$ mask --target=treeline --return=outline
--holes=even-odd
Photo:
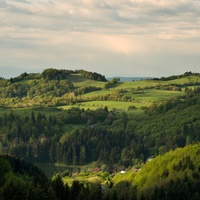
[[[68,78],[68,75],[73,74],[79,74],[79,73],[83,76],[90,79],[98,81],[102,81],[106,82],[107,80],[104,76],[100,74],[95,72],[91,72],[84,70],[70,70],[60,69],[48,68],[50,69],[45,69],[41,74],[39,73],[31,73],[29,74],[25,72],[18,76],[19,77],[10,78],[10,83],[20,82],[20,81],[36,79],[40,79],[42,78],[48,80],[64,80]],[[1,80],[6,80],[2,78],[1,76]]]
[[[74,90],[74,95],[76,96],[81,95],[94,91],[98,91],[102,89],[103,88],[93,86],[90,86],[86,87],[81,87],[77,89]]]
[[[95,72],[90,72],[83,70],[75,70],[75,73],[79,73],[83,76],[90,79],[100,81],[107,82],[107,78],[106,80],[105,76],[102,75]]]
[[[152,80],[160,80],[165,81],[178,79],[190,76],[199,76],[200,74],[198,73],[194,73],[190,71],[188,72],[183,73],[185,74],[179,75],[175,75],[167,77],[162,77],[159,79],[160,78],[155,78]]]
[[[51,68],[49,69],[44,70],[41,74],[42,78],[49,80],[60,80],[67,79],[68,75],[73,74],[81,74],[82,76],[93,80],[106,82],[107,81],[105,77],[105,76],[102,75],[95,72],[91,72],[84,70],[74,70],[76,71],[70,70],[59,70]]]

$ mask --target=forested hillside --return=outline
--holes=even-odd
[[[199,143],[195,145],[189,145],[184,148],[178,148],[174,151],[170,151],[162,156],[158,156],[148,161],[142,167],[138,172],[134,172],[132,169],[123,174],[118,173],[112,180],[115,186],[111,189],[108,189],[107,193],[108,199],[114,199],[113,195],[117,196],[120,199],[152,199],[159,200],[163,199],[172,200],[196,200],[200,198],[200,193],[199,189],[200,183],[200,145]]]
[[[72,199],[86,199],[87,194],[90,194],[88,199],[124,199],[127,194],[132,199],[172,199],[167,192],[171,192],[178,199],[176,193],[182,195],[182,188],[190,193],[193,199],[199,199],[199,194],[197,190],[199,177],[199,171],[200,111],[200,75],[188,72],[178,76],[164,77],[159,79],[127,82],[122,83],[118,77],[108,81],[101,74],[79,70],[73,71],[67,70],[46,69],[40,74],[30,74],[24,73],[17,77],[8,80],[1,78],[0,83],[0,155],[12,155],[36,163],[62,164],[74,167],[74,171],[63,173],[69,175],[69,179],[76,177],[82,171],[89,169],[93,168],[102,172],[100,176],[104,178],[111,190],[106,193],[102,193],[102,187],[98,184],[88,185],[75,181],[70,186],[64,185],[60,176],[55,176],[52,182],[47,179],[44,174],[33,167],[27,167],[25,161],[20,161],[15,158],[6,156],[1,156],[2,170],[0,199],[10,199],[5,195],[9,194],[9,188],[26,188],[26,194],[19,190],[19,195],[32,195],[41,194],[41,199],[57,199],[63,199],[67,196]],[[119,186],[116,176],[111,180],[110,174],[115,175],[118,171],[131,169],[133,166],[135,171],[141,170],[136,174],[131,174],[129,178],[135,177],[130,184],[121,180]],[[184,155],[177,150],[173,153],[165,154],[171,150],[186,147],[181,152],[189,151],[187,155],[179,159],[175,159],[178,155]],[[44,188],[37,178],[39,173],[46,184]],[[151,166],[147,161],[151,158],[157,157]],[[123,187],[124,194],[118,192],[120,187]],[[166,159],[172,164],[166,166]],[[143,172],[147,167],[149,174]],[[153,179],[150,187],[149,179]],[[159,172],[153,177],[153,172]],[[151,173],[150,168],[156,169]],[[164,167],[157,169],[159,165]],[[188,194],[187,197],[179,199],[188,199]],[[179,175],[175,177],[176,171]],[[31,183],[25,187],[27,182]]]
[[[160,155],[172,149],[194,143],[199,142],[200,115],[199,113],[200,103],[199,74],[193,74],[189,72],[179,76],[175,76],[142,82],[120,83],[118,79],[114,79],[108,82],[105,82],[104,89],[100,88],[101,92],[109,92],[109,98],[113,99],[115,92],[118,96],[122,95],[125,101],[129,101],[130,105],[131,113],[127,110],[110,109],[109,106],[101,107],[97,109],[86,109],[72,106],[65,110],[60,107],[47,108],[47,105],[43,106],[46,98],[50,98],[54,102],[62,100],[65,105],[69,104],[68,100],[64,97],[67,93],[72,100],[77,92],[77,94],[90,92],[92,95],[95,88],[90,84],[99,84],[99,80],[106,81],[104,76],[99,74],[80,70],[75,71],[48,69],[39,74],[30,74],[24,73],[18,77],[7,80],[2,79],[0,83],[6,87],[0,87],[1,95],[1,101],[5,101],[13,107],[17,107],[30,101],[34,104],[39,104],[41,107],[33,107],[30,111],[21,109],[14,110],[8,109],[1,110],[0,121],[0,152],[25,158],[33,162],[58,163],[63,163],[69,165],[81,165],[95,162],[99,165],[106,164],[111,166],[115,165],[127,167],[134,165],[139,167],[149,156],[156,155]],[[166,91],[171,90],[178,90],[179,96],[169,93],[173,96],[166,96]],[[159,98],[155,101],[151,101],[150,97],[158,92],[159,90]],[[137,100],[143,107],[139,109],[134,105]],[[79,95],[76,98],[82,99],[87,98]],[[137,110],[141,110],[144,113],[136,114]],[[114,100],[121,103],[121,98]],[[1,104],[2,108],[9,105]],[[85,83],[85,88],[79,85]],[[130,92],[128,88],[134,86]],[[10,91],[12,98],[9,98],[9,91]],[[149,106],[144,106],[149,101]],[[109,103],[109,99],[103,101]],[[94,83],[90,80],[98,81]],[[143,99],[147,97],[150,99]]]
[[[93,185],[93,187],[85,186],[77,181],[73,181],[73,183],[70,188],[67,184],[64,185],[62,180],[60,176],[55,177],[53,180],[49,180],[46,176],[42,171],[32,164],[18,158],[7,156],[0,156],[0,174],[1,172],[0,181],[0,200],[16,200],[20,199],[25,200],[66,200],[64,199],[73,200],[83,199],[94,200],[98,200],[102,199],[103,193],[102,195],[101,187]]]
[[[4,200],[11,199],[36,199],[65,200],[63,199],[76,200],[110,200],[123,199],[130,200],[134,199],[143,200],[152,199],[159,200],[163,199],[172,200],[198,200],[200,197],[199,184],[200,186],[200,147],[199,143],[195,145],[189,145],[183,148],[178,148],[174,151],[170,151],[162,156],[158,156],[148,161],[138,170],[131,168],[123,173],[118,173],[113,176],[105,172],[82,172],[75,178],[71,176],[72,182],[70,185],[66,182],[64,184],[65,178],[69,179],[69,175],[63,174],[63,178],[58,174],[54,176],[52,180],[48,180],[44,173],[32,164],[18,158],[7,156],[0,156],[0,170],[1,174],[0,181],[0,199]],[[98,180],[104,180],[103,182],[95,183],[95,176],[101,178]],[[85,181],[90,174],[90,178],[87,182]],[[84,177],[84,179],[79,178]]]
[[[187,91],[185,96],[181,98],[171,99],[162,103],[154,104],[145,110],[145,114],[134,116],[129,115],[125,112],[118,113],[118,112],[109,111],[107,107],[94,110],[86,110],[78,108],[73,108],[66,110],[61,110],[56,114],[47,116],[37,111],[37,115],[33,110],[30,114],[19,115],[12,111],[6,113],[0,117],[0,147],[1,153],[6,153],[25,158],[33,162],[64,163],[68,165],[81,165],[96,162],[98,166],[103,164],[112,165],[120,165],[126,167],[134,165],[139,166],[149,157],[153,155],[160,155],[172,149],[190,144],[199,142],[200,116],[199,110],[200,106],[200,99],[199,90],[190,90],[188,95]]]
[[[75,90],[78,88],[73,84],[77,82],[88,83],[94,81],[103,82],[107,81],[104,76],[97,73],[89,72],[82,70],[78,70],[74,71],[70,70],[59,70],[50,68],[45,70],[40,74],[27,74],[26,72],[15,78],[11,78],[8,80],[1,78],[0,83],[0,93],[1,101],[0,99],[1,106],[6,108],[19,107],[36,106],[40,105],[41,106],[48,105],[52,106],[59,105],[63,105],[67,103],[73,103],[75,98],[79,93],[82,94],[92,91],[99,90],[99,87],[87,87],[83,85],[83,87],[79,87],[78,86],[79,90]]]
[[[29,163],[24,160],[21,160],[18,158],[7,156],[0,156],[0,175],[1,173],[0,180],[0,198],[1,200],[5,200],[10,199],[10,200],[21,199],[34,199],[32,200],[41,199],[54,199],[50,197],[53,196],[53,190],[54,189],[50,190],[50,181],[49,181],[44,173],[32,164]]]

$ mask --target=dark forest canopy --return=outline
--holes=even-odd
[[[78,199],[87,200],[114,200],[119,199],[134,200],[132,199],[139,200],[143,199],[146,200],[153,199],[158,200],[163,199],[198,200],[200,196],[199,186],[200,182],[200,147],[199,143],[195,145],[189,145],[184,148],[178,148],[174,151],[167,153],[162,156],[158,156],[145,164],[142,167],[138,172],[132,169],[124,173],[120,173],[110,176],[106,173],[91,173],[94,175],[107,177],[107,181],[103,183],[91,183],[74,179],[69,186],[68,183],[64,183],[65,176],[69,176],[67,174],[63,177],[59,174],[55,175],[50,181],[42,171],[32,164],[22,159],[6,155],[0,157],[0,200],[15,199],[23,199],[32,200],[36,199],[47,200],[74,200]],[[82,176],[88,176],[88,172],[82,172]]]
[[[0,117],[0,149],[2,153],[7,153],[28,159],[33,162],[64,163],[70,165],[79,165],[88,164],[92,162],[96,162],[100,165],[104,163],[111,165],[120,165],[126,167],[134,165],[139,166],[150,156],[155,155],[161,155],[170,150],[200,141],[199,133],[200,125],[200,115],[199,111],[200,107],[200,98],[199,93],[193,93],[193,96],[186,96],[184,101],[177,99],[172,99],[160,105],[152,105],[143,115],[135,117],[130,117],[126,112],[116,113],[107,109],[107,107],[95,110],[83,109],[73,107],[67,110],[58,110],[57,114],[47,116],[41,112],[43,108],[33,111],[29,114],[18,115],[11,111]]]

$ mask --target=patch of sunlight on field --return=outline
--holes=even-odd
[[[87,87],[91,86],[103,88],[105,84],[105,82],[101,82],[92,80],[84,80],[86,81],[78,82],[74,83],[75,88],[83,87]]]
[[[94,110],[98,108],[105,108],[105,106],[107,106],[109,110],[117,109],[118,110],[127,110],[129,106],[135,106],[136,108],[140,108],[144,106],[149,106],[150,104],[151,103],[143,102],[136,102],[138,103],[131,102],[127,102],[111,101],[92,101],[88,102],[79,103],[72,105],[61,106],[58,108],[66,109],[70,109],[72,107],[77,107],[81,108]]]
[[[150,85],[152,86],[156,86],[157,84],[158,83],[152,80],[143,80],[141,81],[125,82],[117,84],[116,87],[113,88],[118,89],[129,89],[141,87],[141,88],[146,87]]]
[[[164,83],[165,85],[170,84],[183,84],[190,83],[194,82],[192,83],[200,82],[200,77],[198,76],[187,76],[189,77],[185,77],[177,79],[165,81],[159,81],[160,83]]]
[[[94,97],[98,96],[111,94],[113,91],[111,90],[98,90],[100,91],[95,91],[88,93],[87,93],[81,96],[86,97]]]
[[[83,77],[82,76],[78,74],[73,74],[75,75],[69,75],[68,78],[69,81],[73,82],[74,87],[76,88],[83,87],[92,86],[99,87],[103,88],[105,84],[105,82],[97,81],[93,80]]]
[[[147,99],[147,100],[153,97],[157,99],[158,100],[160,99],[173,97],[180,96],[184,95],[184,92],[178,91],[165,90],[161,90],[151,89],[152,90],[147,90],[143,92],[145,93],[135,94],[133,96],[138,98],[142,98],[146,97]]]

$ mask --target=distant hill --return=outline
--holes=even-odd
[[[150,79],[149,80],[156,78],[154,77],[127,77],[115,76],[113,77],[107,77],[108,82],[109,81],[113,79],[114,78],[119,78],[120,80],[120,82],[128,82],[135,81],[146,80]]]
[[[95,72],[90,72],[83,70],[71,70],[57,69],[49,68],[51,69],[46,69],[41,73],[27,73],[25,72],[18,76],[8,79],[0,78],[0,108],[19,108],[41,106],[64,106],[68,105],[85,106],[85,108],[91,108],[90,101],[94,107],[102,107],[109,106],[109,109],[117,109],[129,110],[135,108],[139,109],[148,107],[154,102],[168,99],[173,97],[182,96],[186,87],[190,86],[195,87],[200,85],[200,75],[189,72],[176,76],[158,78],[148,77],[126,77],[110,78],[106,79],[105,76]]]

